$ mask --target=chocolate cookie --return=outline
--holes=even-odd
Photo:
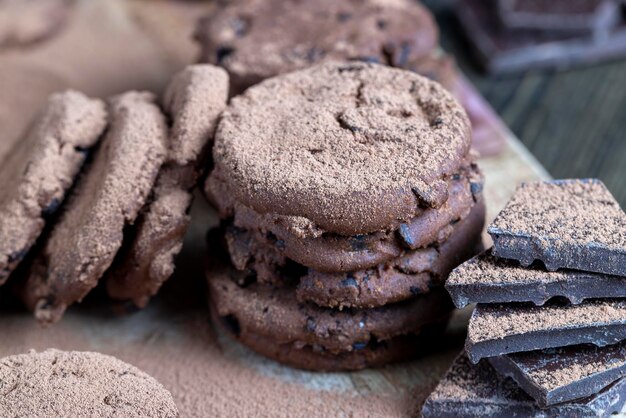
[[[192,201],[191,189],[195,186],[205,162],[208,144],[212,141],[218,117],[225,106],[228,96],[228,75],[223,69],[207,65],[196,65],[187,68],[175,76],[165,94],[165,107],[172,121],[172,127],[167,158],[160,171],[151,194],[138,219],[134,230],[113,267],[107,275],[107,292],[114,299],[131,300],[139,307],[144,307],[161,286],[171,275],[174,269],[174,258],[181,250],[184,236],[190,221],[188,211]]]
[[[79,416],[102,417],[179,417],[179,412],[169,391],[153,378],[135,367],[110,356],[93,352],[66,352],[52,349],[39,353],[34,351],[24,354],[11,356],[0,359],[0,415],[8,417],[75,417]]]
[[[69,305],[80,300],[93,288],[112,262],[122,244],[124,228],[133,223],[151,190],[166,153],[167,128],[164,117],[154,102],[153,95],[146,93],[130,92],[112,99],[110,103],[110,113],[111,119],[108,132],[89,167],[80,179],[63,212],[34,263],[23,289],[24,300],[42,323],[56,322]]]
[[[302,302],[309,301],[321,306],[336,308],[350,307],[361,308],[371,308],[405,300],[429,292],[432,288],[442,285],[451,270],[480,251],[482,247],[481,233],[484,225],[485,209],[482,202],[474,208],[469,216],[456,224],[450,238],[438,246],[409,252],[402,256],[374,268],[347,273],[321,273],[310,269],[300,280],[297,289],[298,300]]]
[[[46,39],[62,28],[70,14],[74,2],[70,0],[41,0],[35,1],[13,0],[0,0],[0,48],[7,47],[15,47],[30,44],[34,42]]]
[[[18,141],[11,152],[6,155],[0,166],[0,238],[0,284],[4,283],[10,274],[29,251],[43,230],[47,218],[56,212],[84,162],[88,151],[96,143],[106,124],[106,112],[104,104],[98,100],[89,98],[78,92],[68,91],[50,96],[46,105],[41,114],[22,140]]]
[[[522,184],[511,199],[489,227],[488,231],[494,242],[493,254],[497,257],[516,259],[525,267],[540,259],[549,271],[565,268],[622,276],[626,276],[626,214],[602,182],[596,179],[573,179]]]
[[[245,230],[252,239],[246,239],[245,245],[230,249],[232,257],[236,248],[240,253],[232,258],[238,269],[251,268],[259,272],[262,268],[257,261],[260,253],[268,254],[273,248],[275,261],[278,265],[284,265],[287,258],[308,267],[324,272],[337,272],[367,269],[401,256],[407,250],[412,250],[443,242],[450,236],[453,224],[466,217],[476,202],[482,198],[482,176],[476,166],[472,165],[449,180],[450,197],[442,206],[436,209],[431,208],[421,209],[415,217],[394,229],[359,235],[345,236],[306,228],[307,224],[295,229],[293,218],[271,213],[261,214],[237,202],[232,202],[233,222],[236,228]],[[222,207],[222,213],[229,213],[229,207]],[[215,196],[225,196],[226,189]]]
[[[416,333],[426,326],[446,320],[451,311],[451,304],[445,291],[434,291],[409,301],[373,309],[341,311],[300,303],[296,300],[293,288],[283,286],[279,287],[257,283],[236,283],[242,274],[229,267],[217,265],[206,270],[212,304],[224,324],[228,324],[232,331],[238,338],[247,333],[273,338],[277,344],[291,343],[300,346],[319,346],[332,353],[354,351],[373,341],[385,341],[397,336]]]
[[[237,334],[229,321],[219,317],[212,308],[212,315],[213,323],[224,332],[261,355],[272,359],[289,366],[312,371],[345,371],[376,367],[413,358],[426,351],[433,346],[431,338],[444,327],[433,325],[428,330],[417,335],[406,335],[395,337],[385,341],[373,341],[349,352],[331,353],[318,346],[300,346],[291,343],[279,344],[274,338],[248,332],[244,334]]]
[[[267,80],[233,99],[220,120],[213,153],[216,166],[207,184],[208,195],[219,190],[221,181],[228,192],[228,196],[213,194],[213,200],[229,201],[229,196],[258,212],[281,215],[287,229],[335,233],[349,236],[393,229],[410,220],[425,207],[439,208],[449,199],[448,180],[466,164],[470,143],[470,129],[468,117],[455,99],[440,85],[411,72],[373,64],[331,62]]]
[[[343,2],[328,0],[302,2],[295,0],[248,0],[216,4],[211,14],[201,21],[195,34],[202,47],[201,60],[223,66],[230,73],[233,93],[238,94],[248,87],[270,77],[306,67],[324,60],[344,60],[357,59],[402,67],[411,61],[425,56],[437,46],[438,36],[436,25],[430,13],[416,1],[400,0],[382,2],[374,0],[354,0]]]

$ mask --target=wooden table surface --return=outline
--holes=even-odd
[[[623,207],[626,208],[626,59],[566,71],[544,70],[533,70],[518,74],[493,76],[486,75],[479,70],[472,59],[470,49],[452,12],[452,6],[448,1],[430,0],[427,5],[434,11],[441,30],[441,42],[444,49],[454,55],[459,66],[477,87],[511,129],[554,178],[589,177],[601,178]]]

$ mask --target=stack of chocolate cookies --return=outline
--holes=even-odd
[[[626,399],[626,215],[604,185],[599,180],[587,179],[529,183],[522,186],[489,228],[495,246],[452,271],[446,286],[458,308],[478,302],[470,320],[466,349],[424,405],[424,416],[476,416],[488,413],[493,416],[606,416],[621,409]]]
[[[318,370],[358,369],[407,358],[425,348],[419,337],[446,324],[452,306],[442,286],[449,270],[478,251],[484,219],[481,176],[470,150],[470,125],[464,110],[442,86],[414,73],[376,64],[357,62],[329,62],[263,81],[232,100],[218,124],[213,152],[214,168],[205,184],[208,198],[218,209],[223,221],[221,236],[230,261],[219,260],[207,270],[214,320],[230,335],[261,354],[297,367]]]
[[[58,321],[68,306],[80,301],[100,282],[106,283],[106,290],[112,298],[143,308],[173,271],[175,255],[181,250],[183,237],[189,223],[188,211],[192,198],[192,192],[204,168],[218,117],[226,104],[229,84],[227,74],[223,69],[209,65],[189,66],[175,76],[169,86],[161,107],[152,93],[131,91],[109,99],[107,103],[72,90],[52,95],[37,120],[0,165],[0,285],[9,280],[26,304],[43,324]]]

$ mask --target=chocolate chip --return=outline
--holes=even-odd
[[[441,117],[437,117],[432,120],[431,119],[430,126],[433,127],[439,127],[443,125],[443,120]]]
[[[357,350],[361,350],[367,347],[368,343],[366,342],[357,342],[352,344],[353,349]]]
[[[481,193],[483,189],[483,187],[482,183],[478,183],[472,182],[470,184],[470,190],[473,196]]]
[[[311,332],[314,332],[316,328],[316,324],[315,320],[311,317],[308,317],[306,323],[306,329]]]
[[[55,213],[58,209],[61,203],[60,199],[56,198],[53,198],[53,199],[47,207],[43,209],[42,213],[44,217],[49,216]]]
[[[219,65],[223,64],[224,60],[233,53],[234,53],[235,49],[231,47],[226,46],[222,46],[217,49],[216,54],[217,62]]]
[[[85,147],[81,147],[83,146],[75,145],[74,148],[75,152],[83,154],[85,154],[89,153],[90,149],[91,148]]]
[[[381,30],[384,30],[387,26],[387,21],[386,21],[382,19],[378,19],[376,23],[378,28]]]
[[[341,285],[344,286],[352,286],[357,287],[358,285],[357,281],[356,280],[353,276],[349,275],[348,278],[345,279],[341,281]]]
[[[275,234],[271,232],[267,232],[266,234],[266,238],[280,250],[284,250],[286,246],[284,240],[278,238]]]
[[[409,228],[407,224],[403,223],[402,225],[401,223],[398,229],[398,233],[402,239],[405,245],[406,245],[411,248],[415,245],[415,241],[414,240],[411,236]]]
[[[8,259],[9,263],[20,261],[25,257],[28,252],[28,249],[23,249],[19,251],[9,255]]]
[[[350,245],[352,250],[355,251],[362,251],[366,249],[367,249],[365,238],[365,235],[360,234],[362,235],[356,235],[351,237],[350,240]]]
[[[225,316],[220,316],[220,319],[224,327],[232,333],[235,337],[239,337],[240,335],[241,330],[240,325],[238,320],[234,315],[230,314]]]
[[[343,12],[339,12],[337,15],[337,20],[342,23],[347,21],[351,19],[352,15],[351,13]]]
[[[424,292],[421,289],[415,286],[411,286],[410,289],[411,294],[415,296],[421,295]]]

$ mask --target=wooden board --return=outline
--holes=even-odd
[[[68,350],[91,350],[113,355],[140,367],[163,383],[173,394],[183,417],[224,416],[404,416],[417,414],[421,400],[428,394],[462,347],[468,311],[457,312],[438,351],[411,362],[352,373],[311,373],[292,369],[260,357],[244,347],[215,332],[210,323],[206,306],[206,292],[202,270],[205,232],[217,221],[214,213],[200,196],[192,209],[193,222],[187,236],[175,275],[144,311],[122,315],[96,292],[82,304],[71,308],[59,324],[43,329],[23,310],[4,307],[0,315],[0,356],[53,347]],[[71,38],[67,33],[24,54],[5,55],[0,68],[4,65],[40,66],[54,76],[59,88],[72,86],[103,95],[115,93],[131,86],[161,90],[169,75],[194,59],[194,46],[188,38],[193,21],[210,6],[205,3],[186,2],[183,8],[170,6],[165,2],[93,0],[80,2],[70,29],[77,31]],[[480,164],[486,176],[485,194],[489,221],[500,210],[521,181],[548,177],[546,173],[492,112],[488,112],[485,130],[505,143],[503,150],[497,155],[481,159]],[[103,49],[111,54],[98,57],[98,53],[81,49],[76,52],[73,65],[66,65],[53,58],[68,51],[82,31],[90,31],[92,45],[106,44],[104,37],[131,44],[129,36],[144,46],[129,45],[125,53],[137,47],[146,63],[133,57],[133,66],[125,74],[97,64],[112,60],[123,66],[127,56],[114,49]],[[488,106],[469,84],[463,85],[481,107]],[[31,115],[36,109],[24,106],[24,111]],[[54,65],[43,65],[50,58]]]

